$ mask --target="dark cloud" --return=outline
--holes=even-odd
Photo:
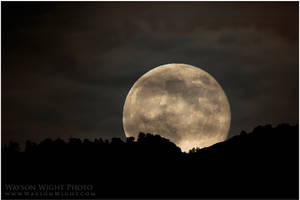
[[[122,3],[104,2],[76,2],[71,3],[45,2],[41,3],[25,2],[5,2],[1,4],[2,14],[2,134],[4,144],[10,140],[24,141],[25,139],[40,140],[47,137],[59,137],[66,138],[73,136],[93,138],[98,137],[123,137],[122,120],[122,109],[127,93],[136,80],[147,71],[159,65],[169,63],[185,63],[197,66],[211,74],[221,85],[229,99],[232,113],[232,119],[230,136],[239,133],[241,129],[250,130],[258,124],[287,122],[298,123],[298,2],[166,2],[126,2]]]

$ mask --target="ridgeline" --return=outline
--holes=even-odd
[[[37,144],[27,140],[24,151],[19,151],[19,145],[13,142],[2,148],[2,198],[22,198],[26,196],[11,196],[7,184],[89,184],[93,186],[94,195],[87,198],[277,198],[298,198],[299,142],[299,127],[286,124],[282,124],[275,127],[269,125],[256,127],[251,133],[243,132],[225,141],[203,149],[193,149],[188,153],[181,152],[180,148],[168,140],[158,135],[140,133],[136,141],[132,136],[125,142],[115,137],[111,141],[99,139],[93,141],[70,138],[67,142],[60,139],[53,140],[47,139]],[[41,195],[30,198],[47,198]],[[74,196],[65,196],[62,198],[74,198]]]

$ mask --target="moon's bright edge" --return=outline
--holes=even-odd
[[[123,110],[123,126],[126,137],[132,136],[136,138],[140,132],[158,134],[170,140],[186,152],[194,147],[198,147],[203,148],[225,140],[229,132],[231,117],[230,106],[227,98],[223,90],[216,80],[211,75],[197,67],[185,64],[165,64],[157,67],[149,71],[137,80],[130,90],[126,98]]]

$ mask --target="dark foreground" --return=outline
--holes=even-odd
[[[71,139],[67,142],[58,139],[54,141],[48,139],[37,145],[27,141],[25,152],[19,152],[16,143],[2,149],[2,198],[116,198],[273,198],[298,198],[298,126],[280,125],[274,128],[267,126],[255,128],[253,132],[248,134],[244,132],[224,142],[199,150],[194,150],[189,153],[182,153],[179,148],[169,141],[159,136],[140,134],[136,142],[129,137],[125,143],[118,139],[113,139],[112,142],[97,140],[91,142],[87,140]]]

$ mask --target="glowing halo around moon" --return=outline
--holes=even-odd
[[[185,64],[165,64],[157,67],[147,72],[137,80],[130,90],[126,98],[123,110],[123,126],[126,137],[132,136],[136,138],[140,132],[158,134],[172,141],[184,151],[187,151],[194,147],[198,147],[203,148],[225,140],[229,132],[231,117],[230,106],[227,98],[223,90],[216,80],[211,75],[197,67]]]

